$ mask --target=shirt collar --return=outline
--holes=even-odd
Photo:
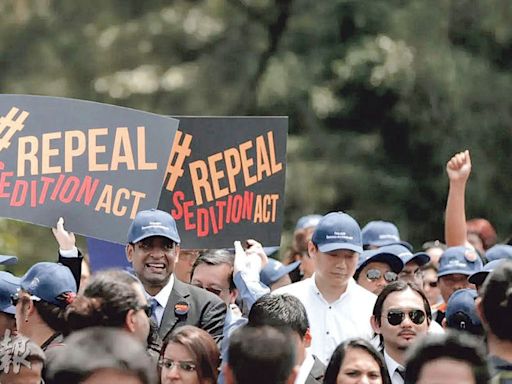
[[[167,303],[174,284],[174,274],[171,274],[171,275],[168,282],[154,297],[155,299],[159,304],[162,308],[166,308]]]
[[[399,367],[403,368],[403,367],[387,354],[386,350],[384,348],[384,357],[387,368],[390,376],[392,376],[397,368]]]
[[[350,278],[348,282],[347,287],[344,293],[340,295],[340,297],[336,300],[338,300],[347,294],[350,294],[354,289],[357,284],[354,279],[355,278]],[[307,280],[309,280],[310,286],[316,295],[317,294],[321,295],[323,299],[322,294],[318,288],[316,284],[315,278],[315,274],[314,274]]]
[[[310,351],[307,349],[305,351],[305,358],[299,369],[299,371],[295,381],[294,384],[302,384],[306,383],[307,378],[314,364],[314,360],[313,356]]]

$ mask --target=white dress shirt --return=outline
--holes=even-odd
[[[158,326],[160,326],[161,322],[164,312],[166,306],[171,292],[174,284],[174,274],[171,274],[168,282],[154,297],[149,295],[147,298],[149,303],[153,297],[159,304],[154,311],[155,317],[158,322]]]
[[[384,358],[392,384],[404,384],[404,380],[397,371],[397,367],[398,368],[404,369],[402,368],[404,367],[397,363],[394,359],[389,356],[385,350],[384,351]]]
[[[318,289],[315,282],[315,274],[312,277],[296,283],[282,287],[272,293],[277,294],[288,293],[298,298],[305,306],[312,336],[311,353],[317,357],[322,363],[327,364],[335,348],[342,342],[350,338],[360,337],[370,340],[373,334],[370,321],[376,296],[360,286],[352,279],[350,279],[345,292],[334,302],[328,303]]]

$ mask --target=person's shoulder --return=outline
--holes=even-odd
[[[218,296],[202,288],[196,287],[190,284],[184,283],[176,279],[174,283],[173,289],[180,295],[185,297],[189,296],[196,301],[205,303],[210,302],[213,304],[224,303]]]

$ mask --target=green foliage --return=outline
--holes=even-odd
[[[121,105],[163,114],[228,115],[290,115],[285,229],[292,228],[297,218],[305,213],[344,210],[354,215],[362,225],[373,218],[396,221],[404,237],[417,245],[425,240],[442,237],[446,188],[445,163],[454,152],[469,148],[472,153],[474,168],[468,191],[468,217],[483,216],[495,223],[502,238],[512,231],[508,214],[508,198],[512,192],[512,163],[507,159],[511,147],[511,109],[512,79],[510,72],[512,45],[511,4],[508,0],[475,1],[471,0],[409,1],[334,0],[324,1],[292,0],[178,0],[173,2],[152,0],[93,0],[86,2],[17,0],[0,3],[0,85],[2,93],[30,93],[79,98]],[[53,244],[46,231],[30,230],[15,222],[2,222],[1,247],[25,257],[53,257]],[[49,244],[42,253],[41,243]]]

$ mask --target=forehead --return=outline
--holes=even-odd
[[[404,265],[404,269],[410,270],[414,270],[419,268],[420,267],[417,261],[415,260],[413,260]]]
[[[232,271],[232,266],[226,263],[216,265],[204,264],[200,264],[196,266],[193,272],[192,277],[192,282],[196,281],[197,282],[208,283],[208,282],[212,283],[223,284],[229,281]]]
[[[171,359],[181,361],[187,361],[194,360],[193,354],[188,348],[181,344],[173,342],[170,342],[167,346],[165,350],[164,356]]]
[[[401,291],[396,291],[389,294],[386,298],[383,304],[383,309],[394,308],[404,308],[408,309],[413,308],[420,309],[424,309],[424,305],[423,300],[419,293],[415,292],[410,288],[405,289],[407,290]]]

